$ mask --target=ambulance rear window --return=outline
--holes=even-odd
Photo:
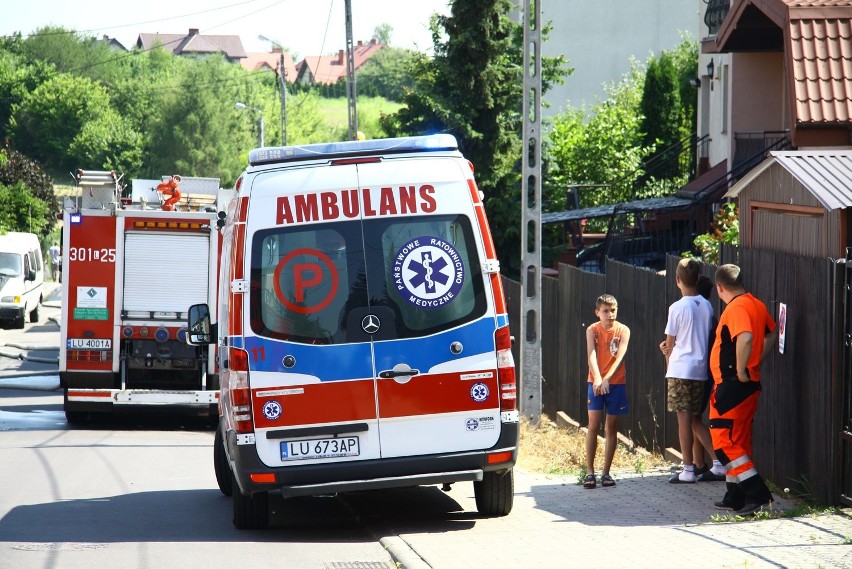
[[[252,330],[259,335],[301,343],[334,344],[424,336],[480,318],[487,309],[482,272],[470,221],[466,216],[444,215],[359,220],[274,228],[258,232],[252,238],[250,313]],[[381,330],[371,334],[362,329],[362,319],[368,314],[377,315],[381,322]]]

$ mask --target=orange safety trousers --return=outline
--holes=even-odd
[[[725,501],[736,506],[741,506],[747,502],[766,503],[771,499],[771,494],[757,471],[752,458],[752,424],[758,405],[760,386],[758,382],[741,383],[736,379],[728,379],[716,384],[711,396],[709,413],[711,438],[717,457],[726,469],[726,480],[728,488]]]

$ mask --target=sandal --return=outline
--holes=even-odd
[[[616,485],[616,483],[612,477],[608,474],[603,474],[601,477],[601,483],[603,487],[611,487]]]
[[[586,489],[592,489],[596,488],[596,479],[594,474],[587,474],[583,481],[583,487]]]

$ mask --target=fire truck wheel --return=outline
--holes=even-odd
[[[231,496],[233,489],[231,483],[230,469],[227,461],[227,457],[224,449],[223,436],[220,427],[217,426],[214,438],[214,446],[213,453],[214,469],[217,485],[224,496]]]
[[[259,492],[249,496],[243,495],[232,475],[233,519],[234,526],[238,529],[263,529],[267,527],[269,519],[268,502],[268,492]]]
[[[500,472],[485,472],[482,481],[474,483],[474,492],[477,509],[480,514],[487,517],[497,517],[509,514],[513,505],[513,493],[514,489],[513,478],[513,471],[511,470]]]
[[[34,323],[38,322],[39,318],[39,308],[38,303],[35,308],[29,313],[29,322]]]

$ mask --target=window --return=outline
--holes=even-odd
[[[252,239],[250,315],[252,330],[259,335],[301,343],[328,344],[369,341],[372,337],[361,330],[361,319],[369,312],[380,315],[383,331],[372,339],[410,338],[429,334],[468,322],[483,315],[487,307],[482,273],[469,218],[450,215],[382,219],[358,220],[285,228],[273,228],[255,233]]]

